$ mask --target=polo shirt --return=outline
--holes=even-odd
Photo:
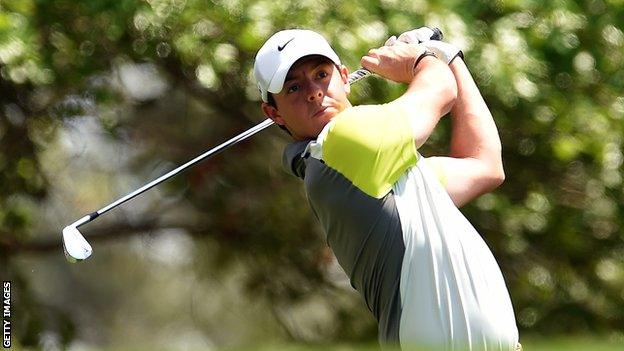
[[[446,175],[416,151],[411,118],[399,101],[387,104],[350,107],[333,118],[315,140],[295,142],[288,145],[284,151],[283,164],[288,171],[303,180],[308,200],[326,235],[326,240],[340,264],[378,322],[378,337],[382,345],[399,345],[405,350],[420,348],[436,350],[514,350],[519,339],[511,301],[500,269],[487,245],[469,222],[456,207],[440,182]]]

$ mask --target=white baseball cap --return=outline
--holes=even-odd
[[[254,75],[256,80],[264,102],[268,102],[268,92],[276,94],[281,91],[287,74],[292,65],[302,57],[312,55],[320,55],[328,58],[337,65],[341,64],[340,60],[337,55],[323,36],[313,31],[300,29],[289,29],[280,31],[274,34],[265,42],[256,55],[254,67]]]

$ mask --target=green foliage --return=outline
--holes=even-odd
[[[40,244],[49,231],[69,221],[260,121],[259,98],[251,73],[255,51],[272,32],[289,27],[308,27],[325,34],[348,67],[357,69],[361,55],[390,36],[424,24],[441,27],[448,40],[463,48],[469,65],[494,115],[502,137],[507,178],[504,186],[463,209],[486,239],[504,270],[522,331],[548,335],[572,332],[612,332],[624,330],[624,193],[622,183],[624,117],[624,6],[617,0],[499,1],[376,1],[158,0],[136,1],[0,0],[0,273],[20,283],[25,292],[19,306],[40,306],[18,316],[17,337],[24,346],[37,345],[39,333],[50,331],[62,335],[62,344],[84,337],[77,320],[50,304],[26,282],[30,272],[17,266],[18,258],[29,253],[45,258],[48,249],[59,255],[60,230],[54,229],[54,246]],[[239,268],[245,296],[273,309],[276,320],[320,297],[330,316],[320,318],[314,338],[282,323],[282,336],[298,340],[369,340],[375,337],[375,326],[359,301],[329,273],[333,264],[298,181],[280,170],[280,153],[288,138],[275,129],[234,148],[164,185],[159,194],[130,206],[135,212],[122,217],[126,232],[132,232],[132,222],[151,214],[160,218],[153,231],[169,220],[191,236],[198,249],[191,268],[201,280],[216,275],[224,279]],[[385,102],[400,95],[404,87],[372,77],[354,87],[352,99],[356,104]],[[447,149],[449,121],[443,121],[423,152],[440,153]],[[113,292],[80,301],[88,311],[114,299]],[[60,288],[60,304],[72,301],[78,292]],[[54,261],[64,278],[55,280],[58,285],[77,279]],[[86,280],[81,283],[96,291],[104,283]],[[102,275],[113,274],[102,261]],[[97,142],[105,151],[88,149]]]

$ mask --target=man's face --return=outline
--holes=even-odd
[[[348,71],[344,66],[337,68],[331,60],[321,56],[309,56],[301,59],[292,66],[287,75],[281,92],[273,95],[277,107],[274,107],[264,102],[262,108],[265,113],[278,124],[286,127],[290,132],[295,140],[304,140],[316,138],[325,125],[336,115],[351,105],[347,98],[348,86]]]

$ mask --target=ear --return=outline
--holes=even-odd
[[[342,65],[339,68],[339,70],[341,77],[342,80],[345,85],[344,84],[344,89],[345,93],[349,94],[350,92],[350,85],[348,77],[349,74],[348,69],[346,66]]]
[[[285,123],[279,112],[277,108],[265,102],[263,102],[261,106],[263,113],[277,124],[281,126],[285,126]]]

